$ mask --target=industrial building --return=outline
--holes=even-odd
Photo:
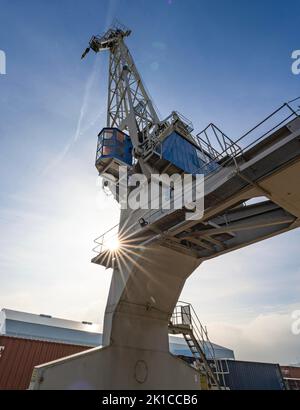
[[[7,309],[2,309],[0,313],[0,389],[28,389],[34,367],[39,365],[94,348],[102,345],[102,335],[100,325],[89,322],[80,322],[52,317],[51,315],[39,314],[34,314]],[[296,367],[293,374],[289,367],[283,368],[283,375],[278,364],[248,362],[235,360],[234,352],[230,349],[213,343],[214,354],[221,370],[219,377],[220,383],[224,388],[233,390],[254,389],[260,389],[281,390],[285,388],[296,389],[297,384],[295,374],[296,370],[299,377],[300,369]],[[190,363],[194,361],[191,351],[183,337],[169,334],[169,344],[170,352]],[[214,360],[210,355],[211,349],[203,347],[211,366],[214,368]],[[69,386],[70,389],[79,389],[91,387],[84,384],[76,386]]]

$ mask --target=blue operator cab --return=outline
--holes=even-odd
[[[96,157],[96,167],[100,174],[106,172],[118,178],[119,174],[119,166],[125,166],[132,167],[132,145],[130,137],[128,135],[116,128],[106,128],[108,127],[102,129],[98,135],[98,139]]]

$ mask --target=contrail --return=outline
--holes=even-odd
[[[98,114],[94,120],[86,126],[82,132],[82,122],[85,115],[88,103],[88,99],[91,91],[92,85],[95,79],[97,64],[97,59],[95,59],[94,62],[91,74],[88,79],[86,83],[84,96],[82,105],[80,111],[73,143],[76,142],[81,135],[91,126],[95,123],[98,118],[104,113],[104,110]],[[117,8],[118,0],[110,1],[109,9],[107,13],[105,25],[105,31],[107,30],[111,22],[115,9]]]
[[[76,142],[81,135],[83,133],[81,132],[83,119],[87,111],[89,97],[91,92],[92,86],[95,79],[97,63],[97,59],[94,59],[94,61],[92,71],[86,83],[82,105],[80,109],[79,117],[77,123],[75,134],[72,142]]]
[[[82,104],[80,110],[75,132],[74,136],[68,142],[60,153],[54,159],[44,170],[42,174],[46,174],[46,173],[60,162],[61,162],[72,146],[90,127],[94,125],[97,120],[102,116],[105,110],[103,110],[90,122],[83,128],[83,122],[87,111],[89,98],[91,93],[93,84],[97,71],[97,63],[98,59],[96,57],[93,64],[92,70],[86,82],[84,90],[84,94]],[[106,30],[108,28],[115,10],[117,9],[118,0],[113,0],[110,4],[108,12],[105,21]]]
[[[98,115],[83,128],[84,117],[85,117],[88,107],[89,98],[90,96],[97,71],[97,59],[95,59],[93,65],[92,70],[86,82],[84,89],[84,93],[82,103],[80,110],[74,135],[70,139],[65,146],[57,156],[52,160],[48,166],[44,169],[43,174],[48,174],[49,170],[56,166],[60,162],[61,162],[72,146],[80,137],[82,135],[97,121],[104,111],[99,112]]]

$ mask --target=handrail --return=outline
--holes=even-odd
[[[215,375],[220,386],[220,376],[222,372],[220,368],[220,364],[216,358],[215,351],[213,345],[208,336],[208,333],[206,327],[204,327],[199,319],[197,314],[195,310],[191,304],[182,301],[178,301],[171,318],[171,323],[174,325],[181,325],[188,326],[190,330],[193,334],[202,351],[204,355],[206,360],[207,352],[210,358],[214,363],[215,367]],[[189,317],[188,318],[188,323],[184,323],[183,312],[182,307],[186,307],[184,306],[188,306]],[[223,374],[223,385],[225,388],[225,380]]]
[[[104,240],[107,235],[108,234],[119,226],[119,224],[117,224],[115,225],[104,233],[100,235],[100,236],[93,240],[93,242],[97,245],[91,250],[94,252],[98,254],[100,254],[102,250],[102,248],[104,244]],[[113,234],[112,236],[114,236]],[[100,250],[99,248],[100,246]],[[116,234],[117,236],[117,233]]]
[[[256,143],[263,139],[263,138],[271,132],[273,131],[281,125],[283,124],[294,115],[293,113],[291,114],[283,120],[277,124],[272,128],[266,132],[260,137],[256,139],[256,140],[252,142],[244,148],[244,150],[248,149]]]
[[[218,156],[213,159],[208,163],[205,166],[209,165],[215,161],[220,161],[225,155],[229,149],[235,146],[239,147],[240,149],[237,154],[243,154],[244,151],[248,149],[266,136],[277,128],[285,123],[293,117],[300,117],[300,108],[294,109],[290,104],[300,99],[300,96],[294,99],[287,102],[283,104],[260,122],[245,133],[240,137],[234,141],[228,137],[221,131],[218,127],[211,123],[199,133],[196,135],[201,139],[199,135],[207,130],[210,126],[214,126],[223,135],[229,140],[233,142],[231,146],[225,146],[222,152],[220,152]],[[289,109],[291,113],[282,120],[262,135],[251,142],[244,148],[240,148],[237,144],[244,140],[248,136],[254,131],[258,129],[262,125],[266,123],[269,119],[273,117],[278,113],[285,108],[285,107]],[[237,155],[233,155],[230,159],[235,159]],[[225,163],[221,164],[224,166]],[[214,150],[216,148],[212,147]]]
[[[215,352],[212,344],[210,341],[206,327],[203,326],[195,310],[191,304],[189,304],[191,311],[191,319],[193,328],[196,329],[196,330],[202,339],[203,341],[205,336],[208,343],[209,344],[205,346],[209,349],[211,346],[211,356],[215,361]],[[200,330],[199,328],[200,326]]]
[[[212,159],[216,161],[222,159],[226,154],[226,156],[231,154],[235,155],[241,151],[241,147],[240,147],[218,127],[215,124],[211,123],[196,135],[201,151],[203,143],[208,151],[208,154],[213,154]],[[221,153],[214,147],[208,134],[211,129],[212,131],[212,136],[217,143],[221,149]],[[206,140],[200,136],[201,135],[205,135]]]

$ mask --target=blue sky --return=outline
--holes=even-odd
[[[27,0],[0,0],[0,48],[6,52],[8,74],[0,76],[0,267],[0,306],[82,320],[101,321],[112,273],[90,263],[93,239],[118,221],[118,207],[99,191],[94,163],[97,132],[105,125],[107,74],[107,54],[91,55],[81,62],[80,57],[91,35],[105,31],[115,17],[133,30],[127,41],[139,70],[162,117],[167,116],[171,110],[178,110],[193,121],[196,131],[213,121],[230,136],[236,138],[282,103],[300,95],[300,77],[291,73],[291,52],[300,48],[299,27],[300,2],[296,1],[196,0],[88,0]],[[233,347],[240,359],[279,361],[283,363],[300,362],[299,336],[291,335],[291,312],[300,307],[299,262],[298,255],[300,232],[294,231],[203,264],[187,282],[181,298],[192,303],[210,332],[213,340]]]

